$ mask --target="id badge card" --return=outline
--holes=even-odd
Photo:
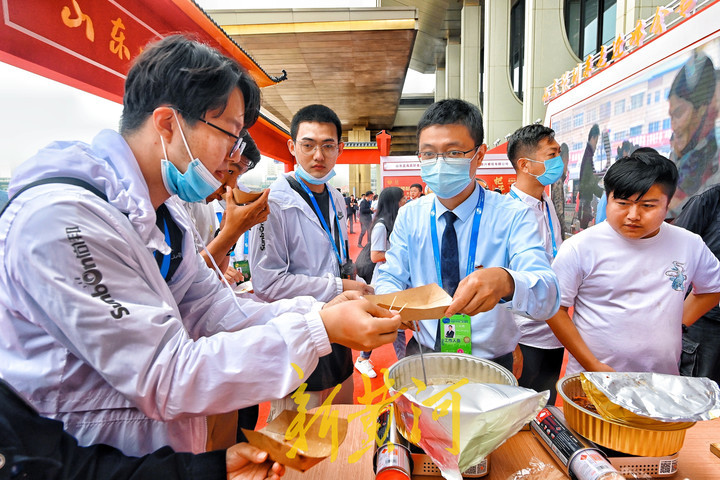
[[[441,339],[440,344],[441,348],[441,352],[472,354],[471,316],[462,314],[457,314],[450,317],[444,317],[440,320],[441,324]]]
[[[251,277],[249,264],[249,260],[237,260],[233,262],[233,267],[243,275],[244,279],[243,281],[248,281]]]

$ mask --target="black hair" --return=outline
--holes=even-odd
[[[225,108],[230,94],[236,88],[240,88],[246,104],[244,118],[246,127],[255,122],[259,113],[260,97],[259,87],[248,73],[234,60],[223,55],[211,47],[182,35],[172,35],[148,45],[133,63],[126,78],[120,129],[120,134],[129,134],[139,129],[155,109],[161,106],[171,106],[183,112],[186,121],[192,125],[209,111]]]
[[[553,139],[555,134],[554,130],[543,125],[537,124],[532,124],[520,128],[513,133],[508,140],[507,149],[507,155],[513,167],[517,170],[517,159],[530,155],[534,155],[541,141],[546,138]]]
[[[712,61],[704,54],[700,54],[694,53],[692,57],[680,70],[673,81],[670,89],[669,96],[674,95],[691,103],[695,109],[710,103],[715,93],[716,85],[716,73]]]
[[[421,194],[423,191],[423,186],[417,183],[413,183],[409,188],[417,188],[420,192]]]
[[[565,143],[563,142],[560,146],[560,154],[564,161],[567,163],[569,152],[569,146]]]
[[[292,140],[295,142],[300,124],[306,122],[329,123],[335,125],[337,132],[337,141],[342,142],[342,125],[336,113],[327,106],[319,104],[313,104],[301,108],[293,117],[291,122],[290,133]]]
[[[374,227],[380,220],[386,226],[388,236],[392,232],[395,220],[400,207],[399,203],[404,196],[403,190],[399,187],[389,187],[384,189],[383,189],[379,196],[378,205],[374,220],[372,226]]]
[[[603,180],[606,193],[609,199],[611,193],[616,198],[627,199],[637,194],[640,199],[652,186],[657,184],[667,196],[669,201],[674,195],[678,181],[678,171],[675,164],[652,148],[646,147],[640,147],[628,156],[624,157],[612,164],[606,173]]]
[[[248,160],[248,166],[247,171],[252,170],[259,162],[261,158],[261,154],[255,142],[247,131],[243,136],[243,141],[245,142],[245,146],[242,155],[244,157]]]
[[[588,141],[595,137],[599,137],[600,133],[600,130],[598,124],[593,124],[588,134]]]
[[[370,190],[366,192],[365,195],[365,196],[369,195],[373,195],[373,192]]]
[[[465,126],[468,130],[476,146],[483,145],[484,135],[481,111],[474,105],[466,101],[458,99],[446,99],[434,103],[424,112],[418,123],[417,130],[417,139],[419,140],[422,130],[433,125],[446,125],[457,124]]]

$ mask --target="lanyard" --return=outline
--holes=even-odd
[[[547,219],[550,230],[553,258],[557,255],[557,248],[555,239],[554,234],[554,229],[549,208],[547,201],[542,202],[545,204],[547,215]],[[516,199],[522,201],[518,195],[512,190],[509,190],[509,194]]]
[[[328,225],[324,218],[314,195],[303,181],[295,176],[296,179],[310,198],[314,209],[331,243],[340,266],[342,266],[341,254],[338,248]],[[332,207],[338,230],[339,238],[342,238],[341,229],[335,205],[329,187],[325,186],[328,191],[328,194]]]
[[[475,268],[475,260],[480,221],[483,211],[485,194],[483,189],[479,187],[479,196],[473,220],[468,259],[465,276],[471,275]],[[440,259],[440,251],[438,239],[436,220],[436,214],[435,199],[433,202],[430,214],[431,218],[431,227],[433,251],[434,255],[437,279],[438,284],[442,289],[442,279]]]

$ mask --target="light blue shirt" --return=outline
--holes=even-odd
[[[537,220],[527,206],[513,199],[491,191],[485,191],[485,199],[475,257],[475,266],[504,267],[514,279],[515,291],[512,300],[497,305],[491,310],[472,317],[472,354],[482,358],[495,358],[513,351],[521,335],[511,314],[518,313],[542,321],[554,315],[559,309],[558,280],[551,268],[538,229]],[[441,249],[445,221],[441,216],[447,210],[434,195],[426,195],[400,209],[390,239],[390,248],[386,253],[386,262],[380,267],[375,293],[384,294],[438,282],[431,239],[430,212],[434,202],[436,208],[438,243]],[[472,223],[481,186],[477,186],[471,196],[452,211],[459,217],[454,223],[457,234],[459,254],[460,278],[465,278],[469,252]],[[416,334],[420,343],[430,348],[435,344],[437,320],[420,321],[420,331]]]

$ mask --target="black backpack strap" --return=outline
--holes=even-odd
[[[84,188],[90,191],[102,199],[107,202],[108,200],[105,194],[94,186],[85,181],[72,177],[49,177],[32,182],[24,186],[9,199],[0,212],[0,217],[2,215],[14,199],[27,190],[36,186],[55,183],[70,184]]]

